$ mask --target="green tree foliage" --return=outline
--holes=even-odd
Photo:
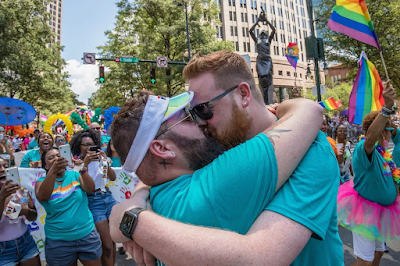
[[[373,23],[382,49],[389,75],[395,88],[399,91],[400,87],[400,25],[399,21],[400,15],[400,1],[373,0],[366,1],[371,19]],[[334,32],[327,27],[327,23],[330,17],[332,9],[336,1],[328,0],[322,0],[322,4],[317,7],[316,12],[318,34],[324,38],[326,51],[325,51],[328,61],[336,61],[352,67],[357,68],[357,61],[362,51],[366,51],[368,57],[378,70],[383,81],[386,80],[382,62],[378,49],[372,46],[365,44],[340,33]],[[352,71],[353,77],[355,77],[356,71]]]
[[[169,61],[188,62],[185,8],[181,6],[174,5],[172,0],[121,0],[117,3],[118,9],[117,21],[113,30],[106,33],[108,40],[105,45],[99,47],[102,57],[113,58],[117,56],[130,55],[141,59],[156,60],[156,56],[166,56]],[[143,63],[135,64],[107,62],[106,83],[100,84],[102,93],[96,93],[92,95],[91,102],[95,104],[92,108],[100,106],[117,105],[122,96],[126,98],[132,97],[143,88],[151,90],[156,94],[171,96],[185,89],[182,77],[182,71],[184,66],[170,65],[166,68],[158,68],[152,63]],[[223,49],[233,50],[233,42],[219,42],[216,37],[216,26],[221,25],[218,18],[219,6],[212,0],[193,0],[188,2],[188,15],[191,51],[192,55],[201,50],[204,54]],[[107,99],[108,103],[101,104],[97,97],[104,95],[105,91],[116,92],[115,104],[111,103],[113,99]],[[156,68],[156,84],[150,84],[150,71],[152,67]]]
[[[69,89],[70,84],[66,79],[69,75],[61,71],[66,63],[61,57],[61,51],[62,47],[55,41],[55,36],[50,27],[46,22],[52,19],[51,15],[47,12],[42,0],[14,0],[12,1],[0,0],[0,92],[3,96],[16,97],[29,103],[35,107],[37,111],[48,114],[59,112],[64,112],[70,110],[74,107],[73,101],[77,96]]]
[[[328,99],[329,97],[333,97],[336,101],[340,100],[342,104],[340,108],[336,111],[340,111],[348,109],[349,105],[349,100],[352,89],[353,84],[351,83],[342,83],[338,85],[337,85],[332,88],[327,88],[324,95],[321,95],[322,100]],[[307,89],[304,95],[305,98],[317,101],[317,96],[313,96],[312,91],[311,89]],[[332,115],[334,111],[332,111],[324,110],[331,115]]]

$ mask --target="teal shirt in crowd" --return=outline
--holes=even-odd
[[[35,148],[39,148],[38,142],[36,140],[32,140],[29,144],[28,146],[28,150],[35,149]]]
[[[39,161],[39,168],[41,165],[41,157],[39,149],[34,149],[36,150],[29,151],[23,158],[21,162],[20,167],[30,167],[30,163],[33,162]]]
[[[361,140],[354,149],[353,156],[354,185],[354,189],[364,198],[372,202],[375,202],[383,206],[387,206],[391,204],[396,200],[397,194],[392,176],[383,176],[383,164],[385,161],[376,149],[374,149],[371,155],[371,160],[369,160],[364,147],[365,140]]]
[[[343,245],[338,233],[337,220],[337,195],[339,187],[340,172],[335,154],[324,133],[321,130],[312,145],[290,178],[277,193],[265,209],[278,213],[295,221],[311,230],[313,233],[312,237],[298,256],[291,265],[298,266],[312,265],[325,266],[337,266],[344,265],[344,261],[342,245]]]
[[[121,167],[121,162],[119,157],[112,157],[111,160],[112,160],[111,167]]]
[[[45,230],[46,238],[56,240],[73,241],[78,240],[90,234],[94,227],[93,217],[88,207],[88,199],[86,193],[82,190],[79,178],[79,173],[72,171],[66,171],[64,175],[65,179],[61,185],[55,183],[53,191],[49,200],[40,203],[45,208],[47,215],[45,221]],[[42,177],[36,181],[44,181],[46,177]]]
[[[399,130],[398,128],[395,136],[392,135],[392,138],[391,138],[395,145],[395,146],[392,153],[393,159],[395,163],[396,167],[400,167],[400,135]]]

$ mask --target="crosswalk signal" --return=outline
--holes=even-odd
[[[99,81],[100,83],[104,83],[105,81],[104,66],[100,66],[99,69]]]
[[[155,68],[152,68],[150,72],[150,80],[152,84],[155,84],[156,83]]]

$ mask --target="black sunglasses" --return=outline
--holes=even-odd
[[[203,103],[201,103],[189,109],[189,110],[193,117],[198,117],[204,120],[208,120],[212,118],[213,117],[213,113],[210,108],[209,105],[209,103],[216,100],[221,98],[225,96],[229,93],[236,89],[239,85],[236,86],[231,88],[223,93],[208,101]]]

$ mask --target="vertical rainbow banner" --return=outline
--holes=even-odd
[[[378,72],[373,64],[368,60],[367,56],[364,51],[363,51],[360,57],[359,64],[359,70],[356,77],[350,97],[349,104],[349,122],[360,125],[365,116],[372,111],[377,111],[381,109],[384,104],[384,100],[382,94],[384,89],[383,84]]]

